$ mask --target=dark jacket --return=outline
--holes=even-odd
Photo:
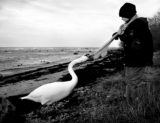
[[[141,66],[145,66],[152,65],[153,63],[152,59],[153,57],[153,42],[151,33],[149,29],[147,18],[144,18],[140,17],[135,20],[128,26],[122,36],[121,34],[119,37],[122,42],[124,50],[125,60],[125,62],[126,66],[137,67]]]

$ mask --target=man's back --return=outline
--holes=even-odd
[[[151,33],[149,29],[148,24],[147,18],[145,18],[139,17],[130,24],[126,29],[124,33],[124,34],[119,36],[121,40],[124,44],[125,57],[125,61],[127,66],[142,66],[151,65],[153,64],[152,60],[153,54],[153,42]]]

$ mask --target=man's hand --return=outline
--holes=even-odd
[[[112,37],[116,35],[118,33],[116,32],[112,34]],[[113,39],[118,40],[119,39],[118,35]]]
[[[127,27],[127,25],[126,24],[122,24],[119,29],[117,33],[118,35],[122,35]]]

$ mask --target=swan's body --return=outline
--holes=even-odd
[[[83,56],[79,58],[75,60],[74,60],[69,64],[68,69],[68,70],[71,75],[72,79],[70,81],[60,82],[55,82],[46,84],[39,87],[34,90],[28,95],[24,97],[21,97],[21,99],[26,99],[31,100],[36,102],[40,102],[42,105],[46,104],[48,105],[60,100],[68,96],[74,88],[76,85],[78,81],[78,77],[77,76],[73,70],[73,66],[78,63],[80,63],[85,61],[89,58],[87,56]]]

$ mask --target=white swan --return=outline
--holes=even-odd
[[[81,56],[81,57],[77,59],[72,61],[68,66],[68,70],[71,75],[72,79],[70,81],[60,82],[55,82],[46,84],[39,87],[34,90],[28,95],[24,97],[21,97],[21,99],[25,99],[32,100],[32,101],[41,103],[43,106],[44,104],[48,105],[60,100],[68,96],[74,88],[76,85],[78,81],[78,77],[77,76],[73,70],[73,66],[78,63],[84,62],[84,61],[88,60],[88,57],[85,55]]]

